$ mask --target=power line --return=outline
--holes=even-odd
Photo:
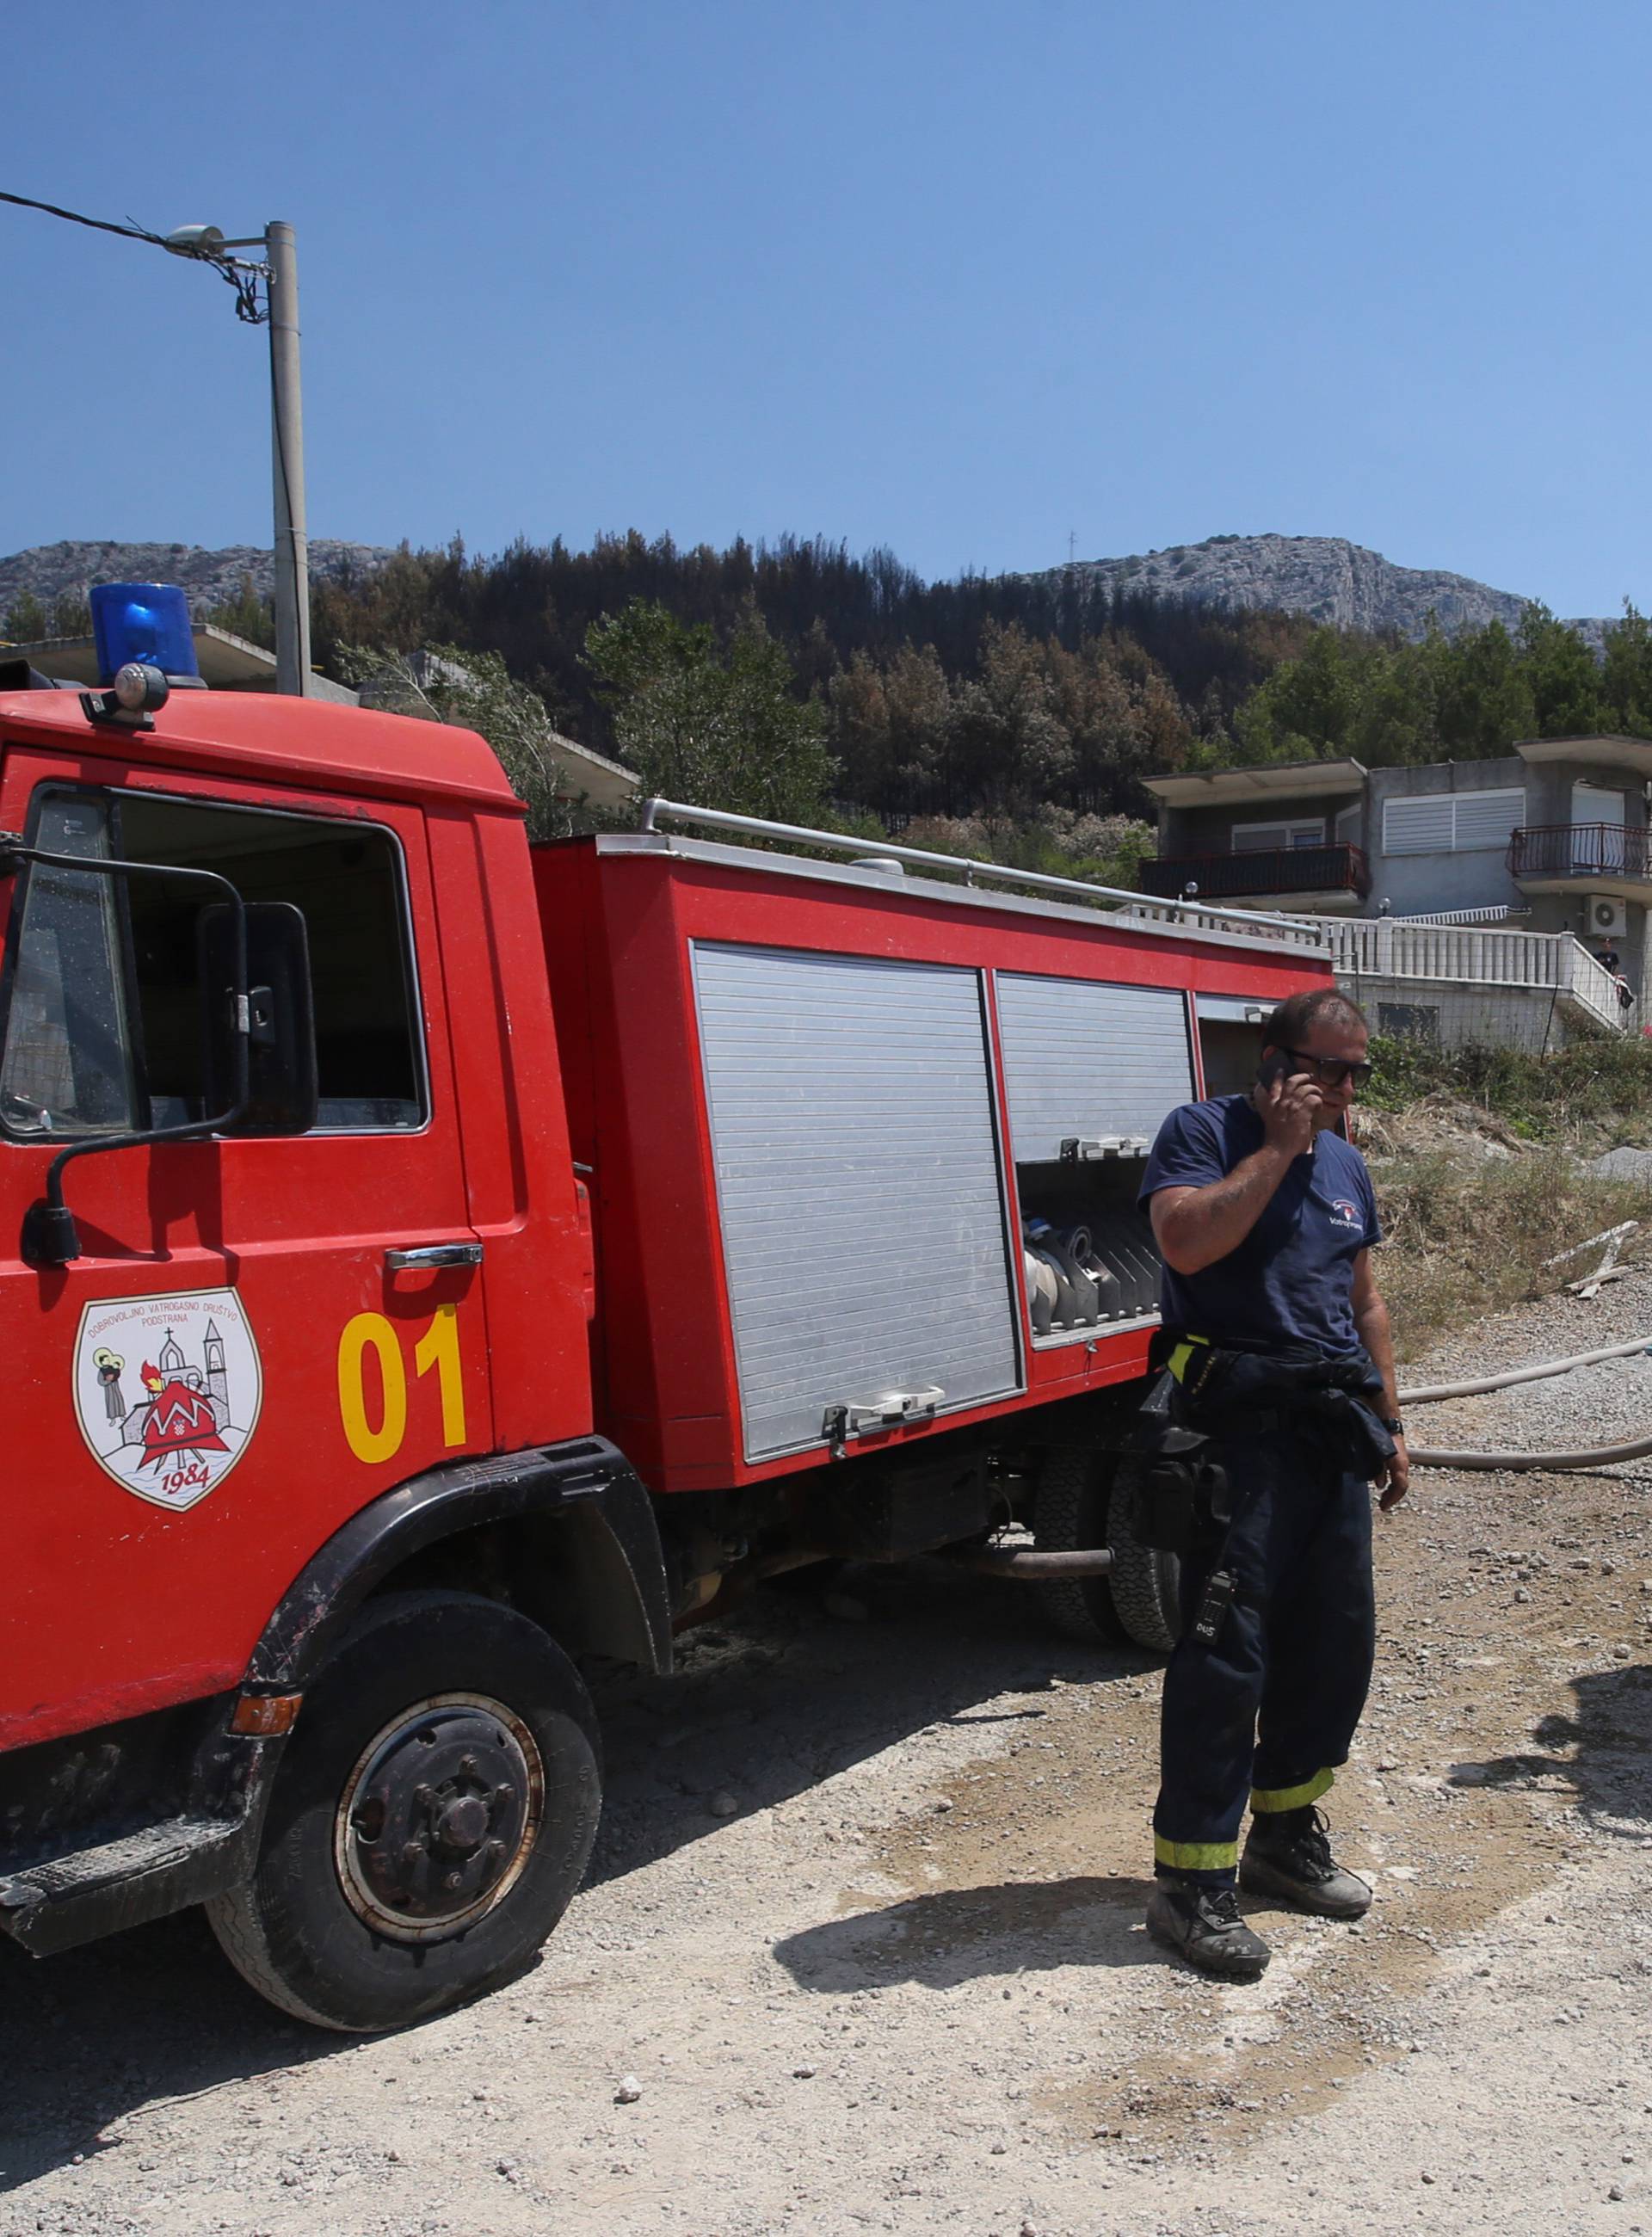
[[[244,322],[256,325],[268,321],[268,307],[260,307],[256,284],[264,267],[240,267],[235,261],[195,247],[174,247],[165,236],[131,222],[122,224],[94,218],[34,199],[0,190],[0,202],[35,210],[87,228],[146,242],[209,266],[229,283],[236,294],[236,316]]]
[[[35,209],[63,220],[96,229],[144,241],[164,248],[167,245],[164,237],[131,223],[119,224],[90,217],[47,203],[0,190],[0,201],[20,207]]]

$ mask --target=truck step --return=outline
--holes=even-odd
[[[43,1956],[167,1914],[220,1891],[235,1877],[248,1829],[241,1820],[182,1816],[135,1830],[116,1839],[24,1868],[0,1878],[0,1929],[33,1954]]]

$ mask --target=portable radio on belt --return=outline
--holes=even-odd
[[[1211,1646],[1216,1640],[1227,1610],[1234,1597],[1235,1579],[1226,1569],[1219,1569],[1210,1577],[1192,1625],[1192,1635],[1201,1644]]]

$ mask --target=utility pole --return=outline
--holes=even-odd
[[[0,201],[116,235],[138,240],[214,268],[235,287],[236,315],[247,324],[268,323],[270,330],[274,501],[274,601],[276,643],[277,692],[294,696],[313,694],[300,364],[300,329],[295,243],[292,224],[274,220],[259,236],[230,240],[215,226],[197,223],[182,226],[164,235],[132,224],[116,224],[0,189]],[[231,253],[241,249],[261,249],[264,261],[246,261]],[[265,307],[258,301],[258,280],[264,282]]]
[[[276,640],[276,690],[281,695],[307,696],[311,690],[310,629],[300,358],[300,329],[295,241],[291,224],[271,221],[266,232],[272,399],[274,499],[274,603]]]

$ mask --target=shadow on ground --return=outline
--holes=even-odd
[[[598,1694],[609,1753],[605,1815],[591,1877],[614,1878],[677,1851],[717,1828],[713,1798],[730,1815],[765,1809],[816,1785],[928,1727],[981,1725],[985,1740],[1008,1724],[1034,1725],[1048,1712],[1048,1695],[1061,1683],[1107,1684],[1158,1668],[1156,1660],[1131,1648],[1110,1653],[1064,1642],[1043,1627],[1029,1587],[914,1567],[839,1571],[821,1594],[797,1590],[756,1594],[733,1622],[684,1634],[676,1678],[620,1680]]]
[[[1081,1959],[1086,1964],[1118,1967],[1165,1960],[1141,1929],[1150,1880],[1121,1877],[1080,1877],[1041,1883],[1010,1882],[924,1894],[853,1917],[834,1919],[776,1943],[774,1953],[802,1987],[836,1996],[909,1982],[943,1990],[973,1979],[1051,1970]]]
[[[1536,1787],[1569,1791],[1578,1808],[1602,1831],[1642,1840],[1652,1812],[1652,1666],[1627,1666],[1583,1675],[1571,1682],[1577,1703],[1576,1716],[1547,1715],[1533,1727],[1534,1749],[1453,1765],[1450,1783],[1460,1786]]]
[[[684,1639],[678,1675],[665,1681],[604,1673],[595,1681],[607,1747],[607,1802],[591,1878],[616,1880],[716,1831],[731,1800],[740,1815],[764,1809],[933,1726],[1033,1724],[1047,1712],[1040,1697],[1062,1680],[1105,1685],[1154,1666],[1134,1650],[1090,1653],[1050,1636],[1026,1587],[932,1572],[913,1569],[837,1573],[824,1591],[757,1594],[730,1619]],[[264,2073],[339,2055],[353,2042],[288,2021],[242,1986],[196,1911],[40,1962],[0,1940],[0,2064],[6,2075],[6,2113],[0,2123],[0,2192],[100,2148],[102,2133],[135,2107],[247,2083]],[[1052,1964],[1068,1931],[1111,1941],[1127,1882],[1080,1882],[1053,1891],[1020,1886],[945,1900],[964,1906],[951,1918],[936,1897],[902,1908],[914,1913],[878,1963],[947,1964],[946,1937],[958,1935],[965,1976],[995,1934],[1028,1935],[1028,1906],[1047,1922]],[[810,1962],[854,1970],[860,1963],[848,1937],[840,1956],[828,1944]],[[1004,1918],[995,1926],[978,1906],[1001,1896]]]

